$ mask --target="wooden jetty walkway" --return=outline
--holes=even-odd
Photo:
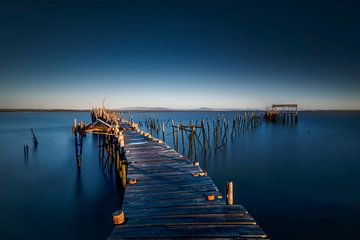
[[[120,225],[115,225],[108,239],[123,239],[164,238],[168,239],[179,238],[193,239],[198,238],[203,238],[213,239],[217,238],[242,239],[267,239],[267,236],[242,205],[229,205],[209,176],[199,166],[184,158],[160,140],[153,139],[146,134],[136,131],[128,130],[123,132],[125,140],[125,149],[128,166],[126,187],[124,201],[122,209],[125,215],[125,222]]]

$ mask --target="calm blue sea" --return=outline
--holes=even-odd
[[[198,160],[218,186],[224,194],[226,180],[234,181],[235,202],[244,205],[265,231],[273,239],[359,239],[358,226],[360,222],[360,112],[300,112],[299,125],[282,125],[263,122],[259,127],[230,139],[223,149],[213,151],[204,159],[199,152]],[[14,113],[0,113],[0,239],[106,239],[112,228],[112,210],[119,208],[120,197],[116,190],[116,184],[108,174],[104,174],[98,161],[97,136],[87,135],[84,141],[82,173],[77,173],[74,143],[74,138],[71,132],[74,113],[56,112],[18,112]],[[145,115],[152,115],[161,120],[173,119],[177,122],[206,118],[210,119],[218,113],[210,112],[163,112],[159,113],[133,113],[134,121]],[[39,143],[38,147],[33,147],[30,128],[34,128]],[[90,122],[89,113],[76,113],[76,119]],[[29,144],[30,150],[28,158],[24,157],[23,144]],[[172,136],[166,135],[168,143],[172,145]],[[235,113],[228,112],[222,114],[231,118]]]

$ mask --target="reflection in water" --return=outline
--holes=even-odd
[[[80,196],[82,192],[82,184],[81,175],[79,171],[78,174],[76,176],[76,190],[77,196]]]
[[[116,157],[115,157],[117,150],[114,146],[116,146],[115,142],[115,138],[111,136],[104,136],[92,134],[92,140],[97,143],[99,163],[99,170],[102,172],[103,178],[107,186],[111,189],[114,185],[114,180],[116,184],[115,188],[118,195],[117,209],[121,209],[124,194],[123,179],[121,173],[121,171],[117,170],[115,162]],[[76,192],[79,200],[80,198],[81,200],[83,184],[82,181],[81,167],[81,163],[83,160],[83,147],[84,137],[79,134],[74,134],[75,138],[75,154],[77,162],[78,172],[76,176]]]
[[[81,169],[82,159],[83,141],[84,136],[80,134],[78,134],[75,130],[74,134],[75,140],[75,152],[77,168],[79,173],[80,173]]]
[[[24,165],[27,166],[29,165],[29,159],[27,155],[24,155]]]
[[[98,135],[93,134],[93,139],[97,142],[98,154],[99,165],[101,169],[105,181],[108,185],[112,186],[115,179],[116,185],[116,190],[119,196],[120,201],[119,204],[119,209],[121,209],[125,188],[125,184],[127,176],[126,175],[127,170],[122,172],[125,165],[127,169],[126,158],[120,151],[119,142],[118,144],[117,138],[112,135],[104,135],[96,134]]]

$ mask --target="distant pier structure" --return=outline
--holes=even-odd
[[[271,109],[267,109],[264,116],[265,120],[270,121],[277,123],[288,124],[297,124],[298,122],[298,105],[296,104],[272,104]]]

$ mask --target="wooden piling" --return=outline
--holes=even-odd
[[[24,156],[28,155],[26,153],[26,145],[24,143]]]
[[[115,210],[117,211],[114,211],[112,217],[113,215],[113,224],[115,225],[119,225],[123,224],[125,220],[125,216],[123,211],[119,210]]]
[[[206,135],[205,128],[204,119],[202,119],[201,122],[202,135],[203,139],[203,151],[206,152]]]
[[[73,126],[72,131],[74,135],[77,130],[77,125],[76,118],[74,118]]]
[[[38,145],[39,142],[38,141],[35,135],[33,128],[31,128],[31,130],[33,138],[33,142],[35,146]]]
[[[194,147],[194,157],[196,161],[197,158],[196,143],[196,142],[197,141],[193,141]],[[197,138],[194,126],[192,126],[191,129],[192,138],[193,140],[195,135]]]
[[[121,160],[124,160],[125,148],[124,149],[125,145],[124,140],[124,135],[119,135],[118,138],[119,145],[120,147],[120,156]]]
[[[174,127],[175,129],[174,120],[171,121],[172,133],[173,141],[173,145],[175,148],[175,131]]]
[[[185,155],[185,150],[184,135],[184,129],[181,121],[180,123],[181,134],[182,142],[182,154]]]
[[[163,120],[162,123],[162,139],[165,143],[165,124]]]
[[[226,201],[227,205],[233,205],[233,182],[229,181],[231,182],[227,182],[226,187]]]
[[[176,137],[175,141],[176,139],[175,144],[175,151],[178,152],[178,148],[179,136],[179,128],[180,130],[179,124],[177,124],[176,129]]]

